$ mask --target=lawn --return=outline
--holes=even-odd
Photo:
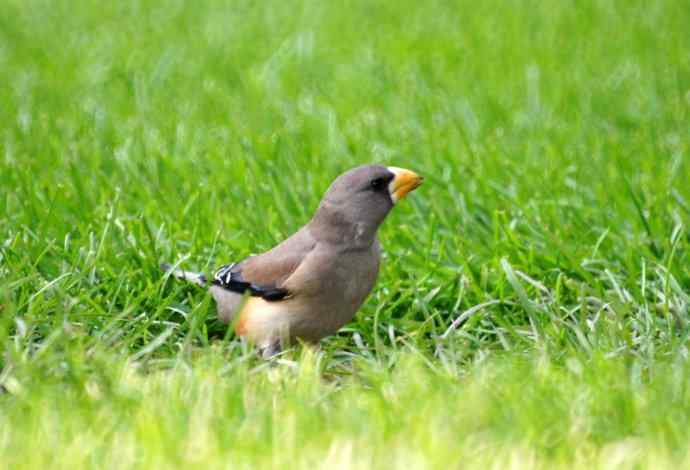
[[[422,2],[198,1],[61,2],[5,0],[0,10],[0,467],[7,468],[512,468],[677,468],[690,465],[690,51],[690,3],[681,0],[485,1]],[[297,346],[267,363],[215,319],[215,305],[203,290],[165,278],[157,266],[164,260],[209,273],[220,265],[269,248],[306,223],[333,177],[354,166],[372,162],[411,168],[425,177],[425,184],[396,207],[380,230],[384,264],[375,290],[352,322],[317,348]]]

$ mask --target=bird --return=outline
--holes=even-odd
[[[332,335],[352,319],[372,290],[377,280],[380,265],[381,249],[377,234],[379,227],[396,203],[422,184],[423,178],[414,172],[403,168],[373,164],[356,167],[338,176],[326,191],[311,219],[295,233],[268,251],[219,268],[210,280],[204,273],[185,271],[164,262],[160,267],[172,276],[207,288],[215,301],[219,320],[234,324],[235,333],[255,345],[263,357],[269,358],[279,353],[295,340],[315,344],[325,337]]]

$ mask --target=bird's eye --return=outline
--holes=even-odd
[[[376,190],[380,190],[381,189],[385,186],[386,182],[383,178],[376,178],[372,180],[370,184],[372,189]]]

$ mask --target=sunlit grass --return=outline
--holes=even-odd
[[[350,379],[324,380],[330,366],[323,355],[309,352],[273,367],[249,366],[247,362],[226,363],[216,352],[205,353],[190,367],[179,362],[171,370],[143,373],[130,363],[109,361],[107,374],[91,374],[82,381],[68,378],[32,385],[20,391],[0,415],[0,436],[7,466],[15,468],[94,466],[155,468],[191,465],[245,467],[295,466],[325,468],[412,468],[485,467],[545,468],[577,466],[596,468],[644,466],[674,468],[687,464],[688,370],[685,361],[656,366],[653,372],[640,367],[639,362],[568,358],[564,367],[554,365],[548,357],[525,359],[503,357],[468,365],[461,375],[430,369],[413,354],[397,355],[394,369],[356,359]]]

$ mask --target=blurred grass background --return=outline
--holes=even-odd
[[[0,343],[0,461],[15,468],[23,466],[340,465],[344,467],[552,466],[675,466],[687,461],[687,354],[690,295],[690,162],[690,3],[675,0],[643,1],[330,2],[28,1],[5,0],[0,11]],[[209,272],[219,265],[267,249],[306,222],[332,178],[348,168],[369,161],[408,167],[424,175],[427,183],[393,211],[380,233],[385,252],[378,286],[355,320],[315,352],[295,348],[274,367],[263,363],[214,320],[214,304],[198,289],[165,281],[157,267],[162,260]]]

